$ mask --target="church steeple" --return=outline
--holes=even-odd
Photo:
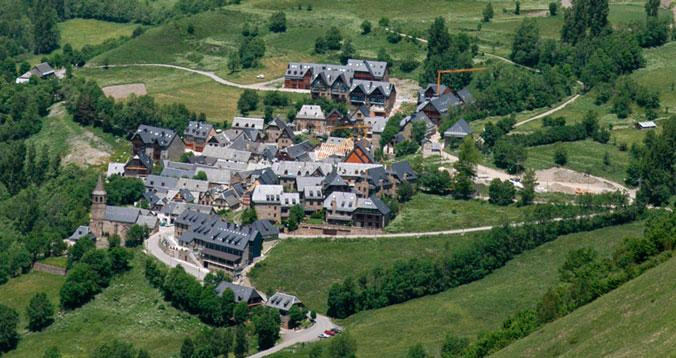
[[[105,190],[103,182],[102,175],[99,175],[97,183],[92,193],[92,203],[95,204],[105,204],[107,200],[107,193]]]

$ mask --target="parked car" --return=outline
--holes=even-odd
[[[333,336],[337,333],[331,330],[327,330],[323,332],[325,333],[323,334],[325,334],[329,336]]]
[[[333,332],[335,333],[333,334],[338,334],[342,332],[343,331],[339,328],[337,327],[335,327],[330,330]]]
[[[318,336],[320,339],[332,337],[324,333],[322,333],[319,335]]]

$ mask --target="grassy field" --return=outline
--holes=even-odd
[[[78,71],[76,75],[95,80],[102,87],[114,85],[137,83],[145,84],[148,94],[153,96],[157,102],[162,104],[181,103],[185,105],[192,111],[205,113],[210,122],[217,122],[230,121],[237,113],[237,102],[242,90],[233,87],[221,85],[204,76],[170,68],[146,67],[128,67],[124,68],[84,68]],[[276,108],[274,113],[285,118],[288,108]],[[261,100],[258,111],[250,112],[251,116],[262,115],[264,108]],[[293,102],[304,95],[290,94],[290,98]],[[260,97],[265,93],[259,92]]]
[[[554,153],[558,147],[566,149],[568,162],[565,167],[576,171],[610,179],[619,183],[623,183],[630,158],[628,151],[622,152],[615,146],[600,143],[590,140],[559,143],[548,145],[527,148],[528,157],[525,163],[525,167],[537,170],[544,169],[557,166],[553,161]],[[603,162],[604,153],[608,153],[610,160],[610,164],[606,166]]]
[[[665,357],[674,355],[674,337],[676,337],[676,257],[646,272],[637,278],[566,316],[545,326],[527,337],[516,342],[494,355],[496,357],[557,357],[561,356],[580,357],[622,356],[627,357]]]
[[[194,334],[204,327],[197,318],[176,310],[164,301],[160,292],[148,285],[143,276],[142,259],[143,255],[136,251],[136,257],[133,261],[134,268],[124,275],[114,278],[110,286],[97,296],[93,301],[78,309],[57,315],[55,322],[43,332],[25,334],[20,341],[17,349],[7,354],[6,357],[32,357],[41,356],[43,351],[52,346],[56,346],[64,357],[86,357],[98,346],[115,338],[132,343],[138,348],[147,349],[153,356],[164,357],[176,355],[185,336]],[[0,300],[26,302],[25,297],[32,295],[36,287],[43,287],[40,282],[30,284],[34,290],[20,297],[8,285],[0,286]],[[48,285],[60,286],[63,278],[57,284],[52,277]],[[51,295],[53,303],[58,301],[56,290]]]
[[[482,200],[457,200],[447,197],[418,193],[407,203],[403,205],[395,219],[387,226],[385,230],[392,233],[403,232],[413,232],[436,231],[500,224],[507,221],[517,221],[522,217],[523,209],[513,205],[504,207],[494,205]]]
[[[328,289],[333,283],[340,282],[349,275],[357,275],[383,263],[390,263],[396,260],[422,256],[438,256],[463,247],[478,237],[477,233],[468,235],[440,236],[425,238],[340,239],[323,239],[283,240],[270,252],[269,257],[255,266],[250,275],[253,284],[260,290],[264,292],[279,290],[297,295],[310,309],[325,312]]]
[[[123,36],[130,36],[137,25],[130,23],[118,23],[92,19],[72,19],[57,24],[61,35],[60,42],[62,45],[69,44],[76,49],[80,49],[86,45],[95,45],[103,43],[106,40]]]
[[[61,155],[63,163],[90,164],[101,164],[108,160],[120,162],[126,162],[131,150],[130,144],[125,140],[104,132],[98,128],[81,126],[72,120],[71,116],[67,114],[63,105],[58,104],[52,107],[50,114],[43,122],[43,126],[39,132],[31,137],[28,141],[39,148],[45,144],[51,153]]]
[[[421,342],[430,352],[437,353],[446,333],[451,333],[473,339],[479,332],[496,328],[509,316],[523,309],[533,306],[551,284],[557,281],[558,269],[564,260],[566,251],[583,247],[593,247],[603,254],[609,254],[626,237],[640,234],[642,227],[640,223],[621,226],[565,236],[521,255],[510,261],[507,265],[481,280],[449,290],[437,295],[422,298],[381,309],[362,312],[352,316],[342,323],[358,341],[360,357],[402,356],[411,345]]]
[[[19,314],[21,319],[19,331],[27,331],[27,320],[25,315],[25,311],[31,298],[37,293],[44,292],[54,305],[58,305],[59,299],[59,291],[65,280],[64,276],[55,275],[43,272],[31,271],[30,273],[21,275],[11,279],[6,283],[0,286],[0,303],[16,310]]]

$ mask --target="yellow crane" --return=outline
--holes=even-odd
[[[465,73],[472,72],[478,72],[486,70],[488,68],[482,67],[478,67],[480,68],[473,68],[455,69],[437,70],[437,80],[436,82],[437,88],[436,90],[439,97],[440,93],[441,78],[443,74]]]

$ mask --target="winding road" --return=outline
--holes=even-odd
[[[115,64],[117,65],[97,66],[92,66],[89,68],[105,68],[128,67],[161,67],[175,69],[193,73],[205,76],[220,84],[242,89],[249,89],[261,91],[274,91],[309,94],[310,90],[285,88],[269,87],[273,84],[284,80],[283,78],[279,78],[264,82],[249,84],[241,84],[224,79],[213,72],[193,69],[181,66],[169,64]]]

